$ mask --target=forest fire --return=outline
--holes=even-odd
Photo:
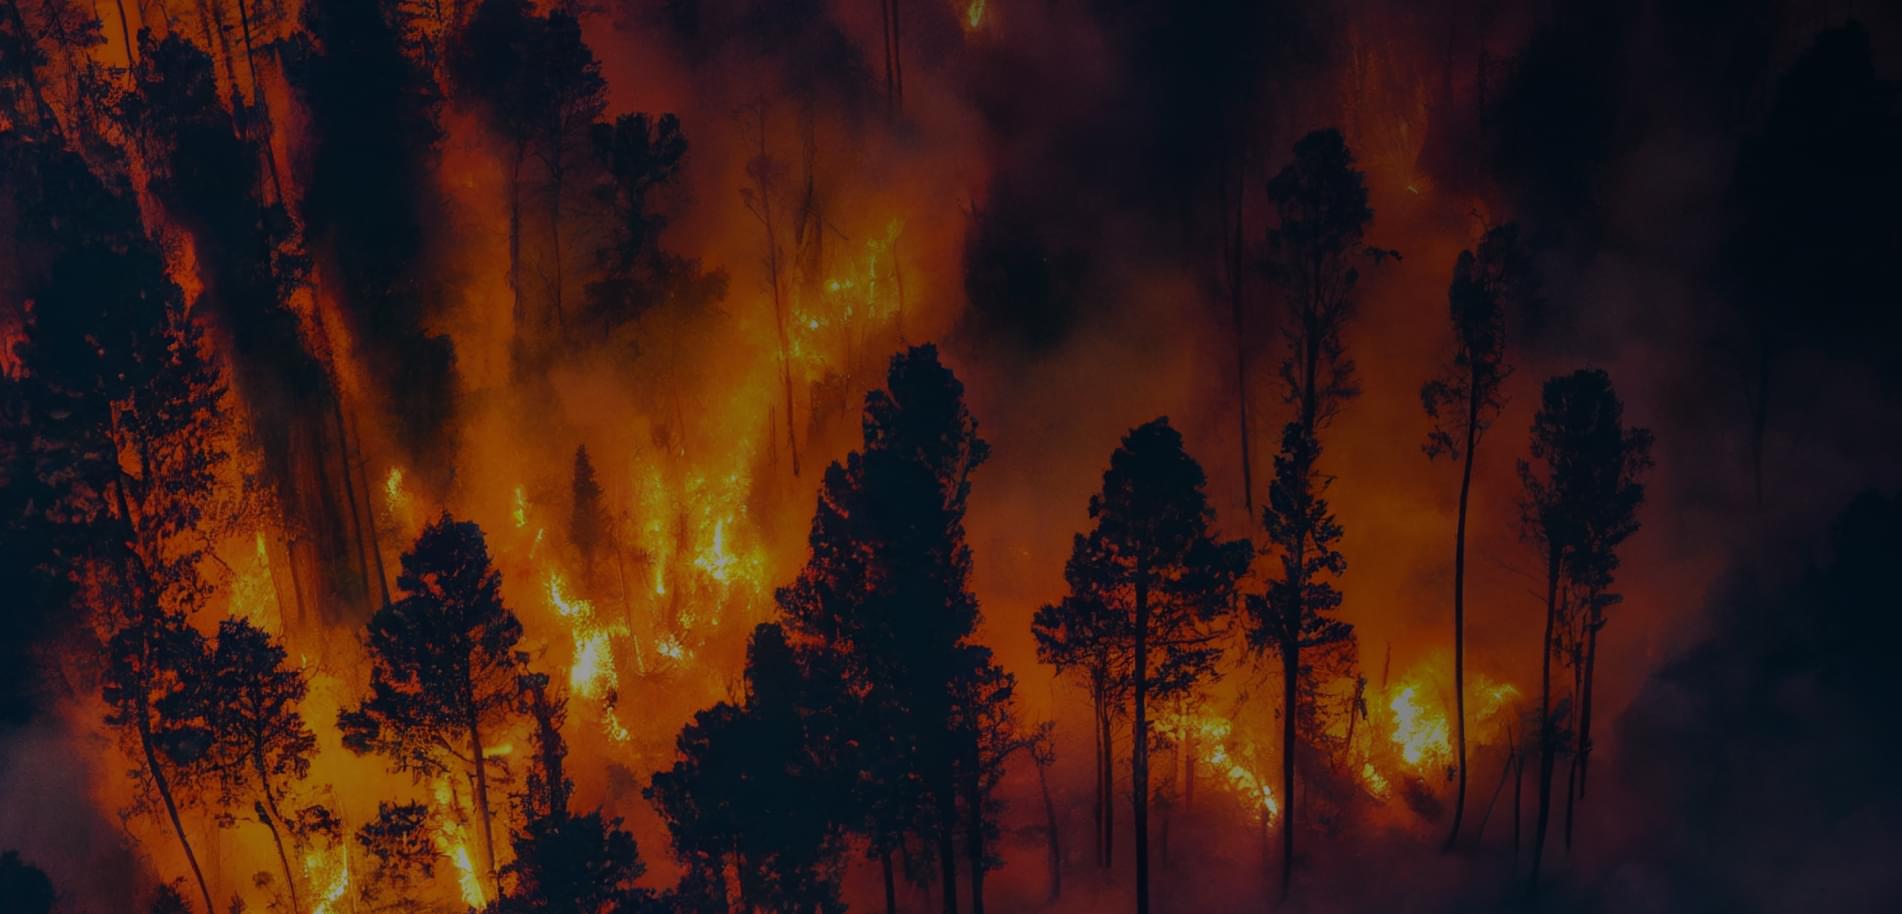
[[[1881,726],[1888,562],[1902,545],[1894,276],[1902,255],[1902,19],[1878,3],[1815,14],[1665,3],[1528,5],[767,0],[140,2],[0,0],[0,635],[0,910],[30,914],[740,914],[1333,910],[1886,910],[1897,897],[1893,727]]]

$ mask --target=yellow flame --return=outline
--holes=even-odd
[[[974,30],[981,27],[986,9],[986,0],[971,0],[966,9],[965,20],[967,28]]]
[[[1386,778],[1379,773],[1369,761],[1362,765],[1361,774],[1363,780],[1371,791],[1377,798],[1384,799],[1390,794],[1390,785]]]
[[[230,610],[232,614],[246,618],[263,627],[269,628],[268,622],[273,616],[269,608],[275,604],[276,596],[272,569],[264,535],[261,531],[254,533],[254,553],[249,559],[241,563],[230,585]]]
[[[399,516],[407,512],[409,505],[409,496],[404,488],[404,474],[401,468],[392,466],[389,470],[384,482],[384,492],[386,508],[393,517]]]
[[[1252,808],[1258,809],[1268,821],[1273,821],[1280,813],[1279,803],[1267,777],[1247,766],[1230,745],[1235,743],[1233,722],[1220,717],[1204,716],[1191,719],[1178,718],[1163,725],[1163,730],[1180,739],[1192,734],[1202,750],[1200,760],[1222,777],[1227,787],[1244,798]],[[1244,743],[1238,747],[1244,755],[1254,755],[1253,744]]]
[[[727,549],[725,543],[726,522],[723,518],[715,523],[712,540],[708,548],[695,558],[694,565],[716,581],[724,585],[731,582],[736,559]]]
[[[311,914],[334,914],[340,910],[338,903],[346,894],[350,884],[349,861],[347,845],[339,844],[327,853],[313,850],[307,853],[304,858],[305,883],[314,890],[315,903],[311,909]]]
[[[570,668],[569,684],[572,691],[585,698],[598,699],[619,685],[612,654],[609,631],[597,625],[592,604],[588,601],[569,597],[564,591],[563,581],[559,574],[549,573],[547,580],[549,599],[559,615],[568,622],[575,653]]]
[[[1400,749],[1402,757],[1408,765],[1419,768],[1424,762],[1442,760],[1451,753],[1446,716],[1436,709],[1423,705],[1419,698],[1419,687],[1408,683],[1392,695],[1388,706],[1394,715],[1392,740]]]
[[[513,504],[511,515],[514,525],[518,528],[525,528],[527,524],[529,503],[524,486],[518,484],[513,491]]]
[[[449,860],[456,870],[459,889],[463,902],[471,908],[479,910],[487,906],[486,893],[477,872],[467,830],[462,821],[460,806],[446,777],[438,777],[433,785],[437,809],[437,826],[434,843],[440,853]]]
[[[603,712],[603,725],[604,731],[609,738],[616,742],[625,743],[631,739],[631,733],[621,722],[616,711],[613,707],[606,707]]]

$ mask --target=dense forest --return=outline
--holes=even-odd
[[[1165,911],[1887,911],[1902,905],[1902,795],[1883,654],[1902,638],[1889,572],[1902,541],[1902,13],[1888,4],[1616,0],[1153,3],[1119,0],[0,0],[0,912],[217,914]]]

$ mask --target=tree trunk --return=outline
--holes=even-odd
[[[1091,690],[1095,693],[1090,696],[1090,739],[1096,743],[1096,753],[1092,759],[1096,764],[1096,796],[1090,797],[1090,820],[1096,829],[1096,866],[1103,866],[1103,790],[1103,695],[1100,690]]]
[[[358,431],[358,452],[356,461],[357,477],[362,492],[365,523],[369,537],[369,549],[371,554],[379,592],[383,607],[392,602],[375,519],[374,503],[365,465],[367,459],[362,451],[362,437],[354,410],[351,417],[351,427]]]
[[[1558,605],[1557,591],[1560,573],[1560,546],[1548,544],[1548,595],[1546,619],[1542,644],[1539,743],[1538,800],[1533,839],[1532,857],[1528,891],[1536,897],[1544,842],[1550,816],[1550,789],[1554,767],[1554,754],[1556,738],[1551,726],[1551,658]]]
[[[301,914],[296,878],[292,870],[277,824],[282,818],[269,783],[268,775],[261,748],[254,746],[253,759],[265,805],[265,823],[270,830],[285,879],[292,914]]]
[[[121,28],[124,47],[129,67],[137,67],[137,56],[135,52],[131,32],[125,10],[124,0],[115,0],[118,21]]]
[[[1510,778],[1514,758],[1510,751],[1501,770],[1501,777],[1489,799],[1471,837],[1471,843],[1477,846],[1482,842],[1486,827],[1490,819],[1491,813],[1495,807],[1509,776]]]
[[[1145,914],[1149,911],[1148,787],[1148,730],[1146,709],[1147,691],[1147,630],[1149,619],[1147,571],[1139,562],[1135,587],[1135,605],[1134,707],[1132,733],[1133,820],[1135,849],[1136,913]]]
[[[1102,845],[1102,864],[1105,869],[1113,868],[1114,852],[1114,810],[1117,804],[1115,791],[1113,719],[1106,702],[1100,726],[1102,746],[1102,791],[1103,828],[1101,837]]]
[[[336,390],[331,398],[334,423],[339,439],[340,472],[350,510],[350,520],[365,598],[369,597],[370,572],[367,547],[351,469],[351,450],[341,407],[342,390]]]
[[[35,103],[38,116],[45,120],[56,138],[62,134],[59,122],[46,98],[35,68],[30,60],[24,60],[20,69]],[[30,47],[36,40],[30,32],[18,8],[17,0],[7,0],[8,17],[23,40]],[[120,16],[122,28],[124,27],[123,5],[120,6]],[[131,48],[128,43],[128,56]]]
[[[480,821],[486,863],[492,891],[499,890],[489,801],[486,768],[478,718],[473,697],[465,693],[465,712],[474,772],[477,811]]]
[[[262,83],[256,63],[254,42],[250,25],[249,5],[247,0],[236,0],[248,70],[252,81],[253,106],[264,115],[262,123],[268,127],[261,138],[263,151],[271,179],[275,202],[287,207],[289,203],[285,200],[276,157],[268,110],[264,100]]]
[[[1513,798],[1513,848],[1515,867],[1522,841],[1522,790],[1524,759],[1524,754],[1515,748],[1512,760],[1514,793]]]
[[[1115,720],[1109,711],[1109,702],[1106,698],[1103,702],[1103,718],[1096,721],[1103,746],[1103,827],[1101,838],[1103,845],[1103,869],[1116,865],[1116,741]]]
[[[965,777],[965,786],[967,813],[966,855],[968,859],[971,897],[971,914],[984,914],[984,880],[986,875],[982,778],[978,748],[973,744],[970,753],[970,770]]]
[[[141,747],[156,789],[160,796],[182,850],[201,893],[207,912],[216,912],[205,877],[185,832],[175,799],[152,742],[148,707],[141,697],[138,724]]]
[[[1048,781],[1045,764],[1038,763],[1037,768],[1039,785],[1045,813],[1050,875],[1050,888],[1049,899],[1054,902],[1060,898],[1062,886],[1062,859],[1057,816]]]
[[[950,766],[947,762],[941,764],[943,771],[937,787],[938,825],[938,846],[943,914],[958,914],[958,898],[955,847],[956,813],[956,801]]]
[[[307,621],[307,610],[298,567],[298,557],[296,552],[297,538],[287,538],[285,542],[286,555],[297,614],[297,622],[300,629]]]
[[[1196,726],[1185,718],[1182,742],[1184,760],[1183,767],[1183,804],[1186,811],[1193,811],[1194,793],[1197,758],[1195,747]]]
[[[1585,659],[1584,682],[1582,693],[1578,749],[1578,798],[1585,797],[1590,758],[1593,748],[1591,737],[1593,718],[1593,699],[1595,664],[1598,634],[1604,623],[1600,609],[1596,606],[1597,595],[1593,593]]]
[[[1465,698],[1463,672],[1464,591],[1467,522],[1479,409],[1478,385],[1469,381],[1470,390],[1466,442],[1456,528],[1454,591],[1454,649],[1453,653],[1456,714],[1457,783],[1453,819],[1443,850],[1450,851],[1456,844],[1462,824],[1468,784]]]
[[[896,885],[891,852],[889,848],[884,848],[880,855],[884,894],[885,908],[885,914],[897,914]]]
[[[772,213],[770,184],[763,171],[757,182],[760,218],[766,234],[768,272],[784,391],[790,464],[795,478],[800,474],[797,446],[793,387],[790,366],[789,340],[786,327],[785,305],[783,298],[778,240]],[[762,107],[758,127],[759,133],[758,154],[763,164],[767,159],[765,115]]]
[[[1250,446],[1247,371],[1247,349],[1245,336],[1244,255],[1244,234],[1245,162],[1239,165],[1234,187],[1234,215],[1231,236],[1228,268],[1235,353],[1241,464],[1245,512],[1252,522],[1254,518],[1252,468]],[[1224,196],[1229,191],[1224,174]]]
[[[1294,788],[1297,688],[1299,673],[1299,643],[1296,637],[1284,637],[1282,648],[1283,680],[1283,717],[1281,831],[1282,860],[1281,873],[1281,898],[1286,899],[1290,893],[1294,858],[1294,827],[1295,813]]]

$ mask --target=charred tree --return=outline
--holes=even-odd
[[[1650,432],[1623,426],[1621,404],[1603,370],[1582,370],[1546,381],[1531,432],[1530,459],[1519,461],[1524,537],[1543,551],[1546,565],[1546,601],[1541,663],[1538,794],[1528,892],[1537,893],[1545,838],[1551,810],[1550,788],[1557,754],[1568,748],[1568,738],[1556,723],[1550,670],[1562,613],[1560,584],[1573,583],[1589,588],[1616,567],[1615,546],[1636,529],[1635,512],[1644,492],[1637,478],[1649,464]]]
[[[1443,849],[1450,850],[1456,845],[1463,819],[1468,782],[1464,664],[1465,574],[1468,509],[1476,447],[1503,405],[1500,388],[1510,371],[1504,360],[1507,307],[1525,310],[1537,292],[1529,257],[1519,242],[1517,226],[1509,224],[1489,230],[1476,251],[1463,251],[1456,262],[1448,299],[1455,340],[1454,357],[1441,373],[1421,387],[1421,401],[1433,426],[1424,449],[1430,459],[1444,456],[1462,463],[1454,546],[1453,641],[1455,714],[1456,782],[1453,818]]]
[[[1286,401],[1295,407],[1295,417],[1286,425],[1262,522],[1279,555],[1280,575],[1248,603],[1251,642],[1257,651],[1274,650],[1281,661],[1283,682],[1282,807],[1282,897],[1291,889],[1297,807],[1293,796],[1301,651],[1349,641],[1352,628],[1326,615],[1339,607],[1341,596],[1330,581],[1345,571],[1345,560],[1334,547],[1343,532],[1322,496],[1327,483],[1316,466],[1322,450],[1319,433],[1345,403],[1357,395],[1353,361],[1347,357],[1341,335],[1356,310],[1360,261],[1398,255],[1362,246],[1363,233],[1372,217],[1363,178],[1339,130],[1310,132],[1294,145],[1294,161],[1270,180],[1267,191],[1279,221],[1268,234],[1269,277],[1287,296],[1286,353],[1281,369]]]

